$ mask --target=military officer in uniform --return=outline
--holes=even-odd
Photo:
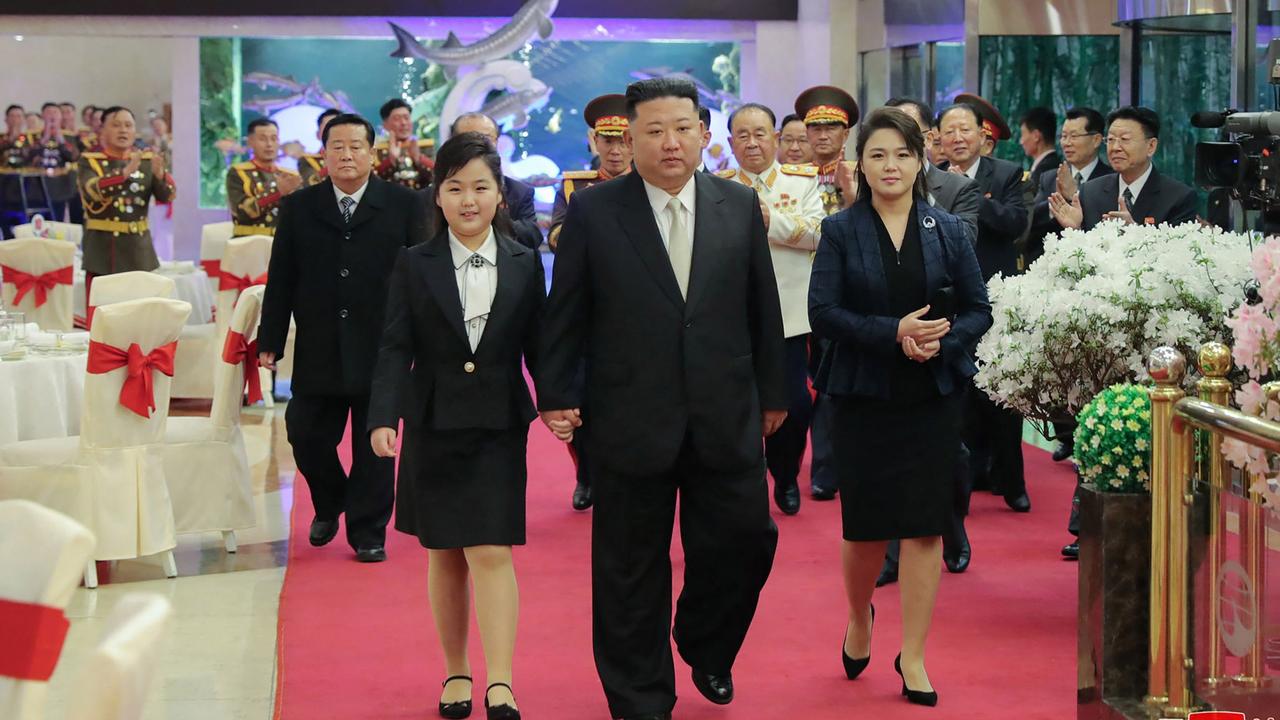
[[[48,203],[54,213],[50,220],[65,221],[69,202],[78,192],[74,177],[74,165],[80,154],[76,136],[62,129],[62,114],[58,104],[49,102],[43,105],[41,113],[44,126],[40,134],[35,138],[28,155],[29,166],[44,175],[43,186],[29,185],[28,194],[37,189],[48,193]],[[43,196],[34,201],[42,204]]]
[[[99,150],[82,153],[78,165],[77,178],[86,217],[83,239],[83,266],[87,276],[86,292],[95,276],[136,270],[149,271],[159,267],[148,226],[148,213],[151,200],[171,203],[175,194],[175,185],[159,154],[139,151],[134,146],[137,132],[134,115],[129,109],[117,106],[104,110],[101,131],[102,144]]]
[[[629,125],[625,96],[620,94],[606,94],[589,101],[583,112],[583,118],[588,127],[588,145],[594,147],[599,159],[598,169],[565,172],[555,197],[547,241],[550,248],[555,252],[560,231],[567,214],[569,201],[574,192],[627,173],[631,171],[632,151],[623,136]],[[584,445],[583,434],[578,433],[568,447],[576,468],[576,483],[572,498],[572,506],[577,510],[587,510],[593,503],[590,474],[587,460],[589,452]]]
[[[16,171],[24,167],[28,164],[30,154],[35,138],[25,130],[25,111],[23,107],[15,104],[8,107],[5,114],[6,126],[6,133],[0,140],[0,157],[3,161],[3,168],[10,171]]]
[[[423,190],[430,186],[433,163],[429,155],[435,144],[432,139],[417,139],[412,135],[413,125],[410,105],[402,99],[394,98],[384,103],[380,110],[380,115],[386,135],[375,144],[375,173],[382,179],[416,190]]]
[[[807,379],[809,337],[808,294],[812,252],[816,251],[825,214],[817,181],[817,168],[812,165],[781,164],[777,159],[779,135],[771,108],[750,102],[735,110],[729,117],[730,143],[739,168],[720,171],[718,175],[756,189],[765,223],[782,312],[786,349],[785,373],[789,404],[787,418],[774,434],[765,439],[766,465],[774,480],[774,501],[785,514],[796,515],[801,505],[798,478],[807,441],[812,405]]]
[[[609,94],[595,98],[584,107],[583,117],[588,127],[588,143],[594,147],[600,162],[597,170],[567,171],[562,175],[562,184],[555,195],[548,236],[548,245],[554,252],[561,227],[567,213],[569,200],[574,192],[597,183],[625,174],[631,170],[632,152],[622,135],[628,126],[625,95]]]
[[[831,215],[852,204],[856,197],[856,184],[854,178],[854,163],[843,160],[850,127],[858,121],[859,110],[853,98],[842,89],[830,86],[816,86],[803,91],[796,100],[794,110],[802,119],[818,173],[818,184],[825,215]],[[833,499],[837,492],[837,480],[831,463],[832,451],[829,429],[833,405],[830,399],[819,392],[813,400],[811,419],[812,449],[810,497],[822,501]],[[814,335],[811,342],[810,371],[814,371],[828,343],[823,339]]]
[[[265,235],[274,236],[281,199],[303,185],[298,174],[277,166],[276,162],[279,146],[278,127],[274,121],[260,117],[251,122],[248,129],[247,143],[253,152],[253,160],[235,164],[228,170],[226,184],[227,196],[233,219],[233,236]]]
[[[325,169],[323,152],[303,154],[297,158],[298,173],[302,180],[303,186],[307,187],[318,184],[328,177]],[[322,137],[323,132],[329,121],[341,113],[338,109],[331,108],[322,112],[317,119],[317,138]]]

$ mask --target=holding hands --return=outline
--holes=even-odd
[[[572,409],[545,411],[540,413],[541,419],[557,438],[564,442],[570,442],[573,438],[574,430],[582,425],[581,412],[577,407]]]
[[[897,341],[907,357],[918,362],[925,362],[937,355],[940,350],[940,339],[950,332],[950,322],[946,319],[926,320],[922,317],[929,312],[931,306],[927,305],[902,318],[899,323],[897,334]]]

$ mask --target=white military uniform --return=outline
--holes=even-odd
[[[754,188],[768,207],[770,215],[768,236],[783,318],[785,337],[789,338],[809,333],[808,296],[812,254],[817,248],[821,232],[821,222],[826,217],[819,189],[816,166],[781,164],[776,161],[758,176],[743,169],[722,170],[718,175]]]

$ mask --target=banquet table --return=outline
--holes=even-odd
[[[212,322],[213,308],[215,303],[214,294],[207,275],[203,269],[186,270],[163,267],[154,271],[175,281],[175,298],[192,304],[192,312],[187,321],[187,325],[201,325]],[[86,310],[85,278],[83,273],[77,273],[74,288],[74,312],[77,317],[84,318]]]
[[[0,361],[0,445],[18,441],[78,435],[80,431],[81,408],[88,351],[63,354],[38,354],[29,350],[24,359]]]

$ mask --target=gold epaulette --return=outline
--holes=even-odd
[[[237,170],[252,170],[256,167],[252,161],[243,161],[245,162],[235,163],[232,167]]]
[[[815,165],[809,164],[782,164],[780,167],[783,174],[796,176],[815,177],[818,175],[818,169]]]
[[[418,144],[419,148],[433,148],[435,144],[434,139],[428,138],[426,139],[419,139]]]
[[[721,170],[715,172],[716,176],[725,179],[732,179],[737,175],[737,170],[733,168],[728,168]]]
[[[81,154],[81,158],[98,159],[108,159],[106,154],[102,152],[91,151],[87,151]]]
[[[277,167],[276,172],[280,174],[289,175],[299,176],[298,172],[282,167]]]
[[[562,180],[594,180],[599,178],[599,172],[596,170],[577,170],[575,171],[567,171],[562,174]]]

